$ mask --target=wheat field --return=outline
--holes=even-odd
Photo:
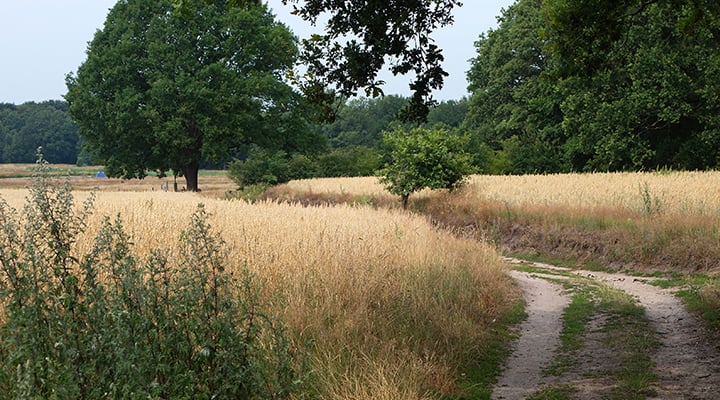
[[[209,223],[225,242],[228,250],[227,266],[238,270],[248,268],[262,288],[264,302],[274,315],[286,323],[296,345],[305,348],[314,374],[308,384],[320,398],[387,399],[422,399],[430,392],[453,393],[458,376],[457,367],[467,356],[481,354],[494,320],[518,299],[516,290],[504,273],[505,269],[493,247],[477,241],[456,238],[435,228],[423,218],[399,211],[346,206],[304,207],[266,202],[255,204],[202,197],[196,193],[134,192],[101,191],[96,194],[95,209],[86,234],[76,245],[77,255],[88,251],[104,217],[120,215],[125,229],[139,254],[148,255],[153,248],[165,249],[172,256],[174,247],[200,202],[210,215]],[[27,191],[20,189],[4,189],[0,194],[12,207],[21,210]],[[87,198],[89,192],[74,192],[77,204]]]
[[[554,206],[578,209],[616,209],[634,212],[644,210],[649,206],[653,206],[666,213],[689,215],[720,215],[720,171],[665,171],[659,172],[637,172],[500,176],[478,175],[470,176],[468,190],[479,199],[498,201],[511,206]],[[335,178],[291,181],[288,185],[292,190],[320,193],[330,192],[367,196],[387,194],[374,176],[361,178]],[[427,190],[412,196],[419,199],[428,194]]]

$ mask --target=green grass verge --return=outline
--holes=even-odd
[[[667,278],[654,280],[649,283],[662,288],[678,288],[676,295],[680,297],[686,304],[690,311],[700,316],[704,321],[707,328],[717,334],[720,334],[720,276],[710,276],[702,274],[692,274],[688,275],[680,274],[671,274]]]
[[[502,366],[511,353],[511,342],[517,338],[517,332],[511,329],[528,317],[525,311],[525,303],[521,301],[511,307],[497,322],[497,327],[493,330],[493,334],[486,343],[485,356],[477,360],[465,370],[461,371],[463,377],[459,386],[463,395],[443,398],[443,400],[491,400],[492,386],[497,380]]]
[[[619,290],[606,287],[601,287],[598,291],[600,299],[600,311],[609,317],[605,327],[608,348],[620,354],[621,364],[615,371],[617,386],[611,389],[607,398],[611,400],[632,399],[643,399],[657,395],[651,387],[656,378],[653,372],[653,363],[651,359],[651,354],[656,351],[660,344],[643,309],[632,296]]]
[[[571,302],[566,309],[563,315],[563,328],[560,335],[561,343],[560,351],[557,355],[548,369],[544,371],[546,375],[559,376],[563,373],[571,369],[575,365],[574,356],[577,351],[582,348],[587,325],[590,320],[598,310],[594,301],[590,286],[576,284],[576,292],[573,296]]]

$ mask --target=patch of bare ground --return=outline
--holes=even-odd
[[[562,328],[562,314],[570,299],[564,294],[562,286],[530,274],[511,270],[511,274],[521,287],[525,295],[527,319],[519,326],[520,336],[515,344],[513,353],[506,364],[504,372],[500,377],[493,392],[493,399],[517,400],[524,399],[536,391],[544,382],[543,370],[549,365],[560,344],[560,332]]]
[[[571,272],[621,290],[635,297],[643,308],[653,330],[657,333],[661,345],[651,355],[653,367],[648,373],[656,377],[652,387],[654,394],[646,397],[652,399],[707,400],[720,398],[720,348],[705,330],[699,318],[688,312],[683,303],[669,290],[650,285],[647,280],[619,274],[571,270],[540,263],[530,263],[533,267]],[[608,342],[604,326],[607,321],[601,316],[597,316],[587,326],[582,349],[575,354],[575,364],[571,371],[560,375],[554,383],[570,384],[576,389],[572,398],[583,399],[603,398],[612,381],[604,379],[613,374],[618,374],[619,357],[612,343]],[[500,382],[528,382],[523,388],[535,383],[535,391],[543,387],[532,372],[538,368],[532,364],[547,365],[547,360],[541,360],[517,353],[521,361],[513,363],[511,359]],[[526,274],[513,274],[530,297],[534,291],[548,291],[541,279],[528,279]],[[537,297],[535,301],[548,301],[552,306],[561,295],[552,289],[550,297]],[[495,399],[526,398],[521,395],[506,398],[501,385],[494,394]],[[547,337],[548,342],[534,345],[540,348],[554,347],[557,339]],[[561,318],[561,313],[545,313],[542,318]],[[518,351],[523,340],[522,336],[518,342]],[[513,371],[514,364],[522,366]],[[527,335],[536,336],[531,330]],[[517,264],[520,260],[508,260]]]

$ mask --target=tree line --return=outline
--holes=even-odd
[[[182,1],[183,12],[177,15],[170,1],[150,5],[137,1],[119,3],[89,46],[88,59],[68,81],[68,104],[60,101],[21,106],[5,105],[0,109],[0,134],[5,162],[31,161],[39,144],[45,148],[46,157],[55,163],[55,134],[70,138],[60,146],[68,153],[79,154],[79,139],[64,134],[78,127],[62,118],[68,109],[78,123],[87,151],[79,159],[105,163],[113,176],[142,177],[148,169],[191,177],[199,165],[247,164],[246,178],[282,181],[299,177],[373,175],[388,160],[381,134],[399,127],[439,126],[453,134],[465,137],[475,172],[495,174],[546,172],[635,170],[660,168],[695,169],[716,168],[720,154],[719,108],[720,22],[715,3],[663,0],[618,5],[611,14],[598,14],[576,2],[520,0],[501,13],[498,28],[479,35],[468,75],[470,98],[436,103],[423,96],[423,104],[432,104],[421,123],[406,116],[413,99],[394,95],[347,100],[352,91],[324,89],[314,94],[332,102],[316,101],[306,80],[296,92],[282,77],[296,77],[293,63],[308,55],[313,43],[303,43],[303,52],[289,29],[275,20],[264,5],[244,3],[228,9],[213,2]],[[345,61],[346,68],[358,68],[354,77],[336,76],[337,82],[364,80],[372,93],[379,82],[363,78],[365,65],[354,59]],[[53,130],[36,126],[39,121],[58,124]],[[393,18],[395,10],[390,9],[376,19]],[[78,160],[67,153],[56,162]],[[358,82],[348,82],[346,89],[359,89]],[[338,35],[330,25],[326,33],[330,38]],[[582,28],[567,21],[585,20]],[[307,9],[309,18],[319,10]],[[438,2],[450,7],[456,2]]]
[[[77,164],[80,151],[80,140],[78,134],[78,128],[68,113],[68,105],[65,101],[53,100],[39,103],[30,102],[19,105],[9,104],[0,104],[0,163],[31,163],[35,162],[38,147],[42,147],[47,159],[54,163],[69,164]]]

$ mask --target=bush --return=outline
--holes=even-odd
[[[262,311],[257,288],[249,272],[234,276],[224,269],[225,251],[221,237],[212,234],[203,205],[198,206],[187,230],[182,232],[175,258],[167,251],[156,250],[144,261],[135,255],[119,216],[113,221],[106,217],[90,252],[76,255],[75,244],[85,230],[93,205],[93,195],[77,210],[68,181],[60,183],[48,177],[48,166],[41,160],[22,216],[0,199],[0,296],[3,314],[0,320],[0,391],[15,399],[179,398],[208,399],[213,398],[282,399],[290,396],[298,376],[282,326]]]
[[[251,185],[264,184],[274,185],[275,184],[288,182],[290,179],[290,167],[285,152],[281,151],[273,152],[257,147],[253,147],[249,152],[248,157],[244,160],[236,160],[230,163],[228,173],[231,179],[241,188]]]
[[[375,174],[380,165],[380,155],[378,151],[372,148],[361,146],[356,146],[345,149],[339,149],[323,154],[318,157],[319,171],[320,176],[325,177],[342,177],[371,176]]]

